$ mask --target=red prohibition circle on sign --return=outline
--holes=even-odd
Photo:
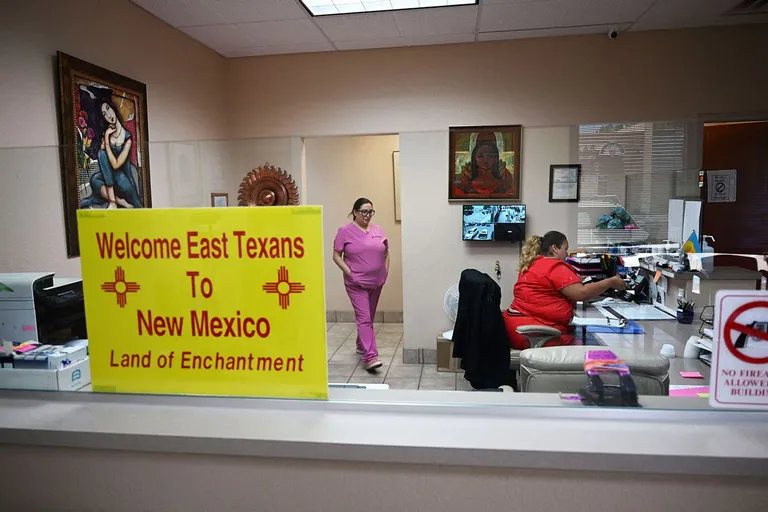
[[[768,308],[768,301],[758,301],[745,304],[735,309],[724,324],[723,331],[723,335],[726,346],[731,354],[740,360],[752,364],[768,364],[768,357],[755,358],[746,355],[736,348],[732,339],[731,332],[734,330],[744,333],[750,336],[759,338],[768,342],[768,333],[763,332],[735,322],[737,317],[746,311],[757,308]]]

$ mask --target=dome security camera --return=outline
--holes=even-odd
[[[608,31],[607,35],[609,39],[614,40],[618,38],[619,34],[619,30],[615,27],[611,27]]]

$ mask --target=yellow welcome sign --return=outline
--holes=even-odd
[[[93,390],[103,392],[258,396],[267,397],[327,398],[327,377],[322,213],[320,207],[274,207],[270,208],[232,208],[105,210],[78,210],[78,223]]]

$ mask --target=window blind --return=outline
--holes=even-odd
[[[687,144],[689,143],[688,128],[684,122],[643,122],[641,123],[580,125],[579,130],[579,162],[582,167],[582,180],[578,214],[578,246],[597,246],[620,244],[662,243],[667,237],[669,198],[698,199],[697,169],[686,169]]]

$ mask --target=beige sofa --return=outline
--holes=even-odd
[[[638,353],[632,350],[590,346],[563,346],[559,347],[534,348],[525,350],[520,353],[520,372],[519,383],[521,392],[554,393],[552,392],[576,393],[587,385],[584,369],[585,353],[591,350],[610,350],[627,363],[636,386],[638,395],[661,395],[665,396],[669,394],[669,360],[664,356]]]

